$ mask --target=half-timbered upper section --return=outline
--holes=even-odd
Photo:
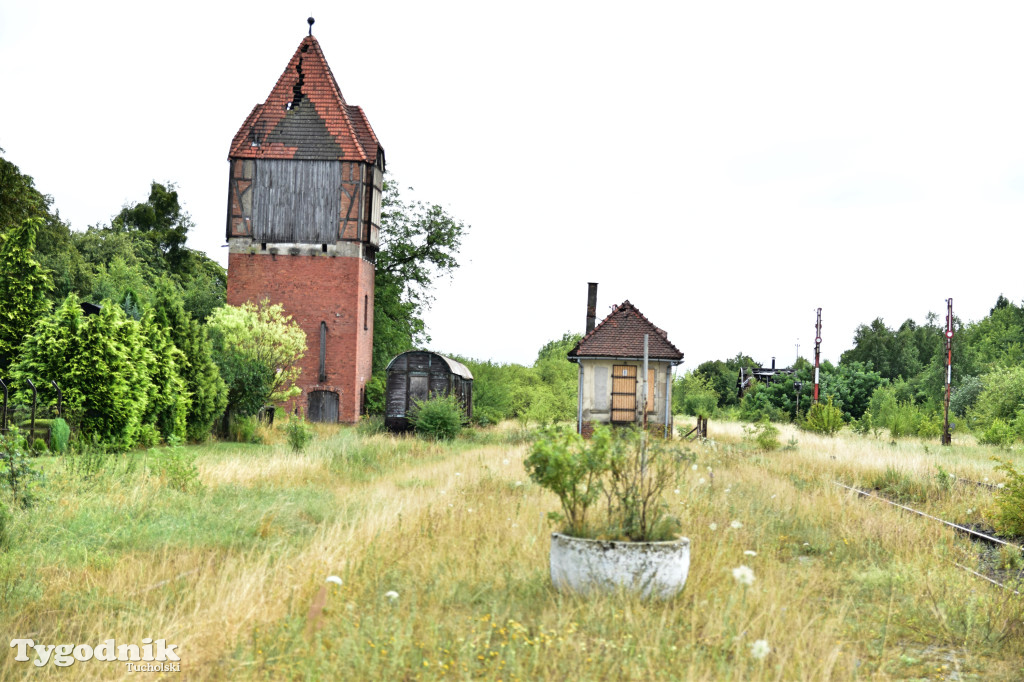
[[[361,107],[347,104],[315,38],[311,35],[304,38],[265,102],[255,106],[233,139],[229,153],[230,175],[227,238],[248,238],[249,243],[333,244],[341,240],[369,244],[371,254],[378,244],[385,155]]]

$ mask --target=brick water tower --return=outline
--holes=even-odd
[[[356,422],[362,410],[365,384],[372,370],[374,262],[378,244],[385,154],[360,106],[347,104],[315,37],[310,34],[304,38],[264,103],[256,105],[232,140],[229,156],[230,170],[227,225],[229,251],[227,302],[233,305],[264,300],[280,304],[304,328],[308,347],[298,382],[303,394],[287,407],[298,407],[313,421]]]

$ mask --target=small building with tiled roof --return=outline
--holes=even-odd
[[[567,356],[569,360],[579,364],[578,432],[589,437],[595,423],[627,424],[634,423],[662,427],[666,435],[672,433],[672,368],[682,362],[684,354],[669,341],[666,332],[653,324],[628,300],[614,307],[611,314],[595,326],[596,285],[592,285],[588,306],[587,333]],[[643,374],[645,337],[647,342],[647,376]]]
[[[265,101],[253,108],[231,141],[228,160],[230,169],[226,233],[229,249],[227,300],[232,305],[266,300],[281,304],[306,333],[307,347],[298,384],[303,394],[285,407],[303,411],[312,421],[357,422],[365,404],[365,383],[371,376],[375,255],[378,251],[385,154],[361,108],[347,103],[313,32],[310,18],[310,34],[303,38]],[[352,68],[366,69],[362,61],[351,61]]]

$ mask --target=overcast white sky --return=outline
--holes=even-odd
[[[981,319],[1001,293],[1018,302],[1024,297],[1019,232],[1024,216],[1024,101],[1019,80],[1024,61],[1024,4],[1017,2],[516,2],[231,2],[0,2],[0,145],[77,229],[109,221],[124,203],[145,200],[151,180],[174,181],[197,226],[188,243],[226,264],[224,241],[229,142],[253,106],[264,101],[305,33],[307,16],[348,102],[363,107],[387,153],[388,168],[400,182],[472,225],[454,278],[440,282],[428,321],[435,351],[529,365],[544,342],[584,327],[587,281],[599,282],[599,319],[624,298],[634,302],[687,355],[683,369],[744,352],[767,364],[774,355],[782,365],[813,353],[815,308],[823,308],[823,357],[834,360],[851,345],[855,327],[881,315],[892,328],[909,316],[922,323],[929,310],[943,316],[946,297],[965,321]]]

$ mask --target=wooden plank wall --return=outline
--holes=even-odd
[[[258,164],[253,195],[253,238],[256,242],[279,243],[333,243],[337,242],[341,204],[341,161],[301,161],[270,159],[261,159]]]

